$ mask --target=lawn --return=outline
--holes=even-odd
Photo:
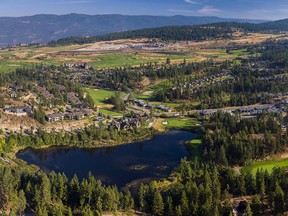
[[[106,115],[109,115],[114,117],[123,116],[123,114],[119,113],[116,112],[109,109],[103,108],[102,108],[98,111]]]
[[[103,105],[107,104],[105,102],[105,100],[108,98],[114,95],[115,95],[115,91],[102,89],[95,89],[87,88],[87,91],[90,95],[94,101],[97,105]],[[120,92],[121,96],[124,96],[125,94],[126,93]]]
[[[88,88],[87,91],[91,96],[95,103],[101,107],[99,111],[99,112],[103,112],[101,113],[112,116],[123,116],[123,114],[119,113],[107,108],[103,108],[103,105],[107,105],[105,102],[106,99],[114,95],[115,93],[115,91],[110,90],[98,89],[100,90],[92,89]],[[126,94],[120,91],[120,95],[123,96]]]
[[[251,172],[254,176],[259,168],[260,169],[266,170],[270,173],[271,173],[274,167],[288,167],[288,159],[285,159],[281,160],[277,160],[265,161],[255,162],[247,166],[242,168],[242,171],[247,172]]]
[[[184,129],[188,129],[194,127],[196,124],[196,120],[191,118],[187,119],[173,118],[169,119],[167,119],[165,120],[169,123],[166,125],[165,124],[166,127],[171,128]]]

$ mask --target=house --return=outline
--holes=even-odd
[[[6,114],[11,114],[19,116],[24,116],[28,114],[31,114],[32,110],[32,108],[28,106],[13,106],[15,107],[11,107],[5,108],[3,109]]]
[[[139,128],[141,126],[141,122],[137,119],[133,119],[129,121],[130,126],[133,127]]]
[[[67,95],[68,100],[72,103],[78,107],[82,107],[83,105],[81,101],[79,99],[76,93],[74,92],[69,92]]]
[[[206,116],[211,115],[217,112],[217,110],[201,110],[200,113],[201,116]]]
[[[104,117],[100,116],[96,118],[97,119],[95,120],[100,122],[104,120]]]
[[[82,112],[81,111],[77,112],[69,113],[66,114],[66,118],[70,120],[79,120],[84,118],[85,116],[86,115]]]
[[[161,110],[165,112],[171,112],[171,108],[167,106],[161,105],[157,106],[156,108]]]
[[[92,68],[92,66],[84,62],[76,62],[72,63],[64,63],[63,66],[65,67],[79,69],[83,69],[87,70]]]
[[[122,130],[129,130],[131,127],[130,123],[128,121],[124,121],[120,123],[121,127],[119,128]]]
[[[65,114],[63,113],[52,113],[54,114],[49,114],[45,116],[47,121],[50,122],[55,122],[64,120],[65,116]]]
[[[118,131],[122,130],[121,129],[121,125],[120,122],[116,121],[115,120],[112,124],[113,127]]]
[[[80,112],[83,112],[85,116],[89,116],[92,115],[93,111],[89,109],[84,109]]]

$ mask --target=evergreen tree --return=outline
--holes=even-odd
[[[157,189],[154,195],[153,201],[152,210],[153,215],[158,216],[162,216],[164,212],[164,206],[163,199],[161,194]]]

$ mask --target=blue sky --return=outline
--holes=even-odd
[[[18,16],[40,14],[59,14],[78,13],[95,15],[96,14],[117,14],[140,15],[176,15],[199,16],[214,16],[236,18],[249,18],[274,20],[288,18],[288,0],[0,0],[0,16]]]

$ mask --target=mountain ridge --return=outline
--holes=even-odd
[[[4,46],[15,45],[21,43],[43,43],[67,37],[78,36],[92,36],[139,29],[148,28],[152,28],[176,25],[196,25],[223,22],[237,22],[262,23],[266,20],[235,19],[237,18],[226,18],[206,16],[201,17],[197,16],[184,16],[180,15],[168,16],[138,15],[105,14],[103,15],[91,15],[70,13],[72,14],[61,15],[47,14],[37,14],[32,16],[14,17],[0,17],[0,23],[1,27],[0,34],[0,45]]]

